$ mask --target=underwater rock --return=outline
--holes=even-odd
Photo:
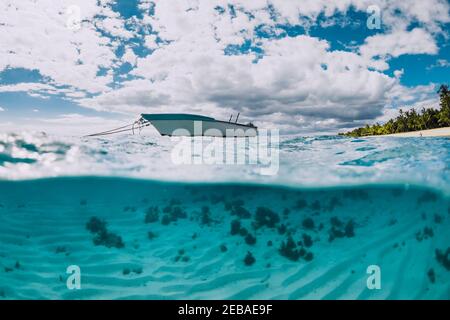
[[[244,264],[247,266],[253,265],[254,264],[256,260],[250,251],[248,251],[244,259]]]
[[[345,236],[350,238],[355,236],[354,229],[354,224],[353,220],[349,220],[346,225],[345,228]]]
[[[240,235],[244,237],[248,235],[248,230],[244,227],[242,227],[239,232]]]
[[[337,228],[333,226],[330,230],[329,233],[329,242],[332,242],[334,239],[339,238],[343,238],[345,234],[344,232]]]
[[[347,237],[350,238],[355,236],[354,227],[355,229],[355,224],[353,220],[351,219],[344,225],[344,223],[337,217],[333,217],[329,220],[332,226],[330,230],[329,231],[329,242],[332,242],[334,239],[339,238]]]
[[[450,248],[449,246],[445,252],[444,252],[438,249],[435,250],[436,260],[445,267],[446,270],[450,271]]]
[[[226,245],[225,244],[221,244],[220,247],[220,251],[222,252],[226,252],[228,249]]]
[[[252,235],[249,233],[245,236],[245,242],[250,245],[254,245],[256,242],[256,238]]]
[[[7,273],[14,271],[13,270],[13,268],[9,267],[4,267],[4,271]]]
[[[157,236],[157,234],[151,231],[149,231],[147,235],[148,235],[148,239],[152,240],[156,238]]]
[[[419,231],[415,234],[416,240],[420,242],[423,240],[425,240],[434,236],[434,232],[432,228],[430,227],[424,227],[423,231]]]
[[[175,206],[171,204],[171,205],[167,206],[163,208],[163,212],[164,214],[161,219],[161,224],[166,225],[170,224],[171,222],[175,222],[179,219],[185,219],[187,218],[187,214],[181,207],[177,206]],[[178,204],[178,201],[173,202]]]
[[[309,261],[313,260],[314,256],[312,252],[307,252],[304,257],[305,261]]]
[[[89,221],[87,222],[86,227],[91,233],[98,233],[106,230],[106,222],[96,217],[91,217]]]
[[[191,239],[195,240],[198,236],[198,235],[196,232],[192,234]]]
[[[62,253],[66,253],[67,249],[65,246],[57,246],[55,250],[56,255],[57,254]]]
[[[136,274],[141,274],[143,271],[142,267],[137,267],[133,269],[128,268],[124,268],[122,271],[123,276],[124,275],[128,275],[132,273],[132,272]]]
[[[101,245],[105,246],[109,248],[114,247],[119,249],[124,247],[125,245],[120,236],[114,233],[110,232],[106,230],[104,230],[98,233],[97,233],[92,242],[96,245]]]
[[[136,267],[138,268],[134,268],[132,271],[136,274],[142,274],[143,270],[142,267]]]
[[[308,217],[309,218],[305,218],[302,222],[302,226],[306,229],[311,230],[315,228],[315,224],[313,219]]]
[[[289,215],[290,211],[288,208],[286,208],[283,210],[283,214],[285,217]]]
[[[393,226],[393,225],[397,224],[398,220],[396,218],[392,218],[388,223],[389,226]]]
[[[96,217],[91,217],[89,221],[86,223],[86,227],[91,233],[96,234],[92,242],[96,245],[101,245],[105,246],[109,248],[113,247],[118,248],[123,248],[124,244],[121,237],[113,233],[108,231],[106,227],[106,222]]]
[[[251,217],[251,213],[248,210],[241,206],[234,206],[231,211],[231,214],[234,215],[235,215],[242,219],[247,219]]]
[[[131,270],[128,268],[126,268],[122,270],[122,274],[124,275],[127,275],[131,273]]]
[[[300,255],[299,251],[297,248],[297,246],[291,236],[288,236],[287,240],[282,242],[280,247],[279,250],[280,255],[281,255],[289,259],[289,260],[296,261],[299,259]]]
[[[159,219],[159,208],[156,206],[152,206],[147,209],[145,217],[145,223],[147,224],[157,222]]]
[[[180,219],[184,219],[187,218],[187,214],[183,209],[182,211],[181,207],[175,206],[177,207],[173,207],[172,210],[171,214],[174,220]]]
[[[337,228],[338,228],[342,227],[343,223],[338,217],[335,216],[330,219],[330,221],[331,225]]]
[[[236,219],[231,222],[231,228],[230,233],[231,235],[235,235],[239,234],[241,229],[241,225],[240,221]]]
[[[271,247],[273,244],[273,243],[270,239],[267,243],[267,246]]]
[[[278,228],[278,233],[281,235],[285,234],[287,232],[287,228],[285,224],[281,224]]]
[[[434,270],[431,268],[430,268],[427,273],[427,275],[431,283],[435,283],[436,278]]]
[[[19,261],[16,261],[14,268],[16,269],[20,269],[21,267],[21,265]]]
[[[174,258],[175,262],[177,262],[181,260],[182,262],[186,262],[190,261],[190,257],[186,255],[185,254],[185,250],[183,249],[179,249],[178,251],[178,255]]]
[[[80,205],[85,206],[87,205],[87,200],[83,199],[81,200],[80,201]]]
[[[172,221],[169,215],[166,214],[162,216],[161,220],[161,224],[164,225],[169,225]]]
[[[280,220],[279,215],[270,209],[265,207],[258,207],[256,212],[255,215],[254,227],[258,229],[264,226],[266,226],[269,228],[274,228],[276,225]]]

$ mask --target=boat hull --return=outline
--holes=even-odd
[[[216,120],[201,121],[195,120],[150,120],[149,121],[157,130],[161,135],[172,136],[202,136],[225,137],[253,137],[257,135],[257,128],[252,126]]]

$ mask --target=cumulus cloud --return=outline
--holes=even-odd
[[[323,0],[289,1],[261,0],[250,1],[236,0],[202,0],[154,1],[142,0],[138,3],[143,15],[126,19],[112,9],[112,1],[77,1],[81,15],[80,29],[72,30],[67,28],[67,8],[74,3],[70,0],[56,2],[49,0],[35,2],[30,0],[17,3],[1,2],[0,7],[5,13],[1,18],[2,44],[0,51],[0,69],[18,67],[38,70],[47,80],[42,85],[20,84],[0,87],[0,92],[25,91],[33,95],[62,94],[84,107],[102,111],[130,114],[142,112],[191,112],[204,113],[227,119],[230,113],[241,112],[242,120],[255,120],[266,126],[275,126],[289,132],[305,128],[314,130],[346,127],[382,117],[389,106],[422,97],[419,93],[431,88],[418,88],[413,92],[399,83],[403,70],[396,70],[392,77],[382,72],[389,68],[389,59],[407,54],[437,54],[436,36],[443,34],[442,24],[450,22],[448,2],[444,0],[413,1],[403,2],[398,1],[348,0],[330,2]],[[326,40],[313,37],[307,34],[294,37],[281,37],[278,27],[285,24],[308,26],[318,23],[318,16],[327,17],[326,26],[341,23],[332,17],[338,13],[344,14],[351,10],[365,12],[369,5],[380,6],[383,20],[381,32],[367,38],[361,46],[347,51],[333,50]],[[134,68],[119,83],[114,73],[122,63],[129,63]],[[249,43],[258,49],[226,54],[230,46],[238,47]],[[138,55],[135,45],[126,42],[137,37],[148,53]],[[258,26],[272,32],[273,38],[258,38],[255,31]]]
[[[438,47],[435,40],[431,34],[420,28],[414,28],[413,30],[409,31],[402,30],[387,34],[379,34],[366,38],[365,43],[359,49],[362,56],[370,58],[376,57],[380,57],[384,58],[389,57],[397,57],[406,54],[436,54],[438,51]]]

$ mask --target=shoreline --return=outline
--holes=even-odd
[[[388,136],[397,137],[450,137],[450,127],[445,127],[441,128],[431,129],[425,130],[415,131],[399,133],[383,135],[376,135],[366,136],[369,137],[390,137]]]

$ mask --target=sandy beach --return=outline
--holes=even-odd
[[[426,130],[417,131],[400,133],[385,135],[381,135],[384,136],[405,137],[450,137],[450,127],[443,127],[445,128],[441,128]]]

